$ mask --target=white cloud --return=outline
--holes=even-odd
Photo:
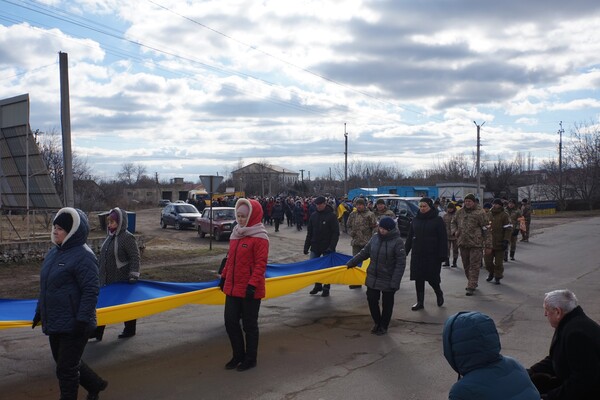
[[[400,159],[406,169],[451,154],[473,151],[475,124],[484,122],[485,151],[492,155],[511,154],[511,142],[518,141],[523,150],[545,155],[554,150],[554,137],[546,135],[548,115],[560,110],[562,119],[576,120],[587,112],[597,114],[600,58],[599,6],[592,2],[567,3],[551,0],[542,6],[518,0],[474,5],[469,1],[432,1],[418,5],[393,1],[346,1],[262,2],[237,0],[189,2],[171,0],[157,2],[173,12],[146,1],[89,0],[59,1],[46,0],[46,4],[65,10],[84,24],[127,38],[129,42],[47,17],[36,27],[40,15],[23,15],[23,23],[0,25],[0,98],[30,92],[33,128],[43,128],[60,125],[57,51],[69,53],[72,118],[75,146],[108,175],[128,158],[166,173],[198,175],[200,169],[214,169],[244,160],[270,159],[274,164],[321,173],[343,158],[343,123],[347,124],[355,157],[390,162]],[[11,6],[13,16],[23,10]],[[144,43],[141,49],[130,41]]]

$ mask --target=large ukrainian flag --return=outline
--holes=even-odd
[[[225,296],[218,287],[219,279],[211,282],[189,283],[176,283],[139,280],[137,284],[116,283],[101,288],[97,306],[98,325],[112,324],[156,314],[188,304],[224,305]],[[287,295],[317,282],[348,285],[364,285],[368,260],[360,268],[347,269],[345,264],[352,257],[342,254],[334,253],[323,257],[290,264],[268,264],[266,274],[266,299]],[[30,327],[35,311],[37,300],[0,299],[0,329]]]

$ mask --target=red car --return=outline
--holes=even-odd
[[[212,207],[212,234],[217,242],[229,237],[236,222],[235,215],[235,207]],[[211,234],[210,217],[211,208],[207,208],[203,210],[201,217],[197,218],[196,222],[197,226],[198,234],[201,237],[205,237],[206,234]]]

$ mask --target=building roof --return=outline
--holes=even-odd
[[[231,172],[233,174],[248,173],[252,174],[269,173],[283,173],[287,174],[292,175],[292,174],[299,175],[299,173],[288,168],[284,168],[273,164],[267,164],[253,163]]]

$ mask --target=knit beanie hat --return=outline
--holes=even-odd
[[[419,203],[427,203],[430,208],[434,208],[433,200],[427,197],[424,197],[419,200]]]
[[[393,230],[396,226],[396,224],[392,218],[390,217],[384,217],[379,221],[379,225],[380,227],[389,231]]]
[[[492,203],[493,204],[503,205],[503,203],[501,199],[499,198],[495,198]]]
[[[447,206],[448,209],[455,209],[456,207],[454,203],[449,203]]]
[[[355,201],[355,205],[360,205],[358,204],[365,205],[366,205],[365,199],[363,198],[357,198]]]
[[[466,195],[464,199],[465,200],[469,199],[470,200],[475,201],[476,199],[474,194],[472,193],[470,193]]]
[[[66,212],[64,212],[55,217],[55,218],[53,222],[53,225],[57,225],[67,232],[70,232],[72,228],[73,223],[73,219],[70,213]]]
[[[383,199],[377,199],[376,204],[376,205],[379,204],[384,204],[385,206],[385,200]]]

